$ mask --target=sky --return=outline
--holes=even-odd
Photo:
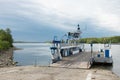
[[[11,29],[14,40],[15,41],[38,41],[42,42],[43,41],[47,41],[52,40],[54,36],[58,36],[58,39],[61,39],[63,35],[70,31],[72,31],[76,30],[78,24],[79,24],[82,32],[81,36],[82,38],[89,37],[99,37],[116,36],[120,36],[120,0],[0,0],[0,29],[4,29],[9,28]]]

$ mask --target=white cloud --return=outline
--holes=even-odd
[[[119,28],[120,22],[120,15],[119,17],[120,11],[120,0],[36,0],[38,1],[32,0],[27,1],[23,0],[19,1],[20,0],[2,0],[1,2],[0,0],[0,5],[1,5],[0,9],[2,12],[2,16],[5,16],[9,14],[15,14],[19,17],[22,16],[23,18],[27,18],[31,20],[33,20],[39,23],[39,22],[43,22],[44,24],[53,25],[54,28],[60,27],[60,29],[64,30],[73,29],[73,24],[77,24],[77,22],[81,22],[85,20],[90,18],[92,20],[91,23],[92,24],[93,24],[102,28],[105,28],[112,31],[120,32],[120,26]],[[1,11],[0,13],[1,15]],[[9,7],[6,7],[7,6]]]
[[[37,1],[31,0],[31,4],[32,3],[34,4],[32,5],[27,6],[29,7],[33,10],[31,11],[35,16],[36,14],[38,21],[40,20],[38,18],[41,18],[41,16],[44,16],[44,19],[42,19],[48,23],[50,23],[49,22],[57,26],[61,26],[61,29],[68,29],[69,27],[68,25],[64,25],[64,22],[66,22],[66,20],[71,21],[69,22],[74,24],[75,23],[84,20],[88,18],[92,18],[90,19],[93,20],[93,24],[96,26],[102,27],[112,31],[116,31],[119,32],[120,30],[120,26],[119,28],[120,22],[120,15],[119,17],[120,11],[120,1],[118,0],[87,0],[69,0],[41,0]],[[41,14],[41,8],[43,12]],[[71,25],[70,29],[72,27]],[[35,12],[34,10],[35,8]]]
[[[98,13],[95,18],[96,18],[96,22],[95,25],[97,25],[106,29],[108,29],[112,31],[120,32],[120,17],[117,15],[109,13],[107,13],[101,12],[103,13]]]

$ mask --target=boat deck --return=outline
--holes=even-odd
[[[91,53],[89,52],[83,52],[69,56],[65,57],[64,56],[62,60],[52,64],[50,66],[54,67],[58,67],[71,68],[82,68],[87,69],[91,67],[91,63],[90,65],[91,61]],[[95,55],[95,53],[92,54]]]

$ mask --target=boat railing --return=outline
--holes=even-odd
[[[75,44],[73,44],[61,43],[61,47],[70,46],[78,46]]]

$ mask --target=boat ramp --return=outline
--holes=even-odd
[[[93,62],[91,56],[91,52],[80,52],[80,53],[69,56],[61,58],[63,59],[62,60],[58,61],[57,62],[50,65],[50,66],[55,67],[68,68],[76,68],[74,69],[78,68],[83,69],[88,69],[92,66]],[[94,56],[96,53],[93,53]]]

